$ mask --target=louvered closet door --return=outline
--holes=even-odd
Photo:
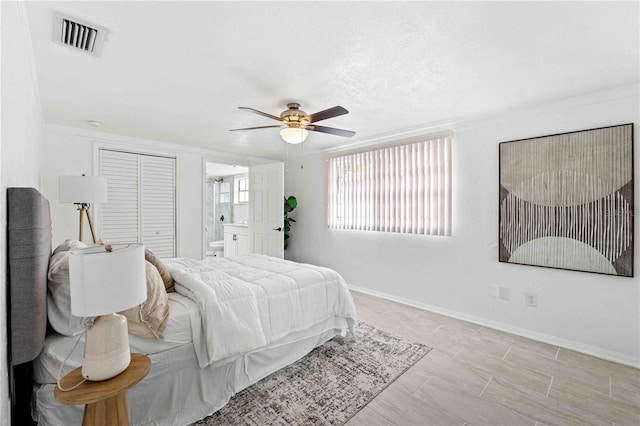
[[[107,178],[107,186],[108,202],[100,205],[100,231],[98,237],[105,241],[115,243],[130,242],[139,242],[140,228],[140,219],[139,208],[140,202],[139,191],[140,169],[140,156],[136,154],[104,150],[100,150],[100,175]]]
[[[175,257],[175,159],[171,158],[114,151],[100,149],[100,175],[107,178],[108,202],[102,205],[100,220],[100,236],[103,240],[111,242],[140,242],[160,258]]]
[[[141,156],[141,171],[142,201],[141,206],[142,240],[146,247],[153,252],[160,258],[175,257],[175,160],[171,158],[148,156]]]

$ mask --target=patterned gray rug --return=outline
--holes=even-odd
[[[227,405],[212,415],[192,425],[196,426],[233,425],[341,425],[345,423],[402,374],[432,349],[424,345],[411,342],[377,329],[370,325],[358,321],[356,328],[357,338],[333,339],[295,363],[272,374],[234,396]]]

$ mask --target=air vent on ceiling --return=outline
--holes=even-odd
[[[106,31],[106,29],[65,16],[56,14],[54,17],[53,34],[54,41],[63,45],[86,52],[95,56],[99,56]]]

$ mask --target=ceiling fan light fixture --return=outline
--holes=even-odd
[[[251,112],[274,120],[281,123],[278,125],[262,126],[234,129],[229,129],[232,131],[241,131],[262,129],[269,128],[280,128],[280,134],[283,140],[290,144],[298,144],[306,140],[309,131],[324,133],[345,137],[352,137],[356,133],[352,131],[317,125],[316,122],[343,115],[349,112],[341,106],[337,106],[308,115],[304,111],[300,110],[300,105],[296,103],[288,103],[288,109],[280,114],[280,117],[251,108],[247,107],[238,107],[239,109]]]
[[[298,144],[302,142],[306,139],[308,135],[308,131],[306,129],[299,127],[288,127],[279,131],[281,136],[284,141],[290,144]]]

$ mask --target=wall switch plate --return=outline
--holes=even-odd
[[[510,289],[506,287],[499,287],[499,298],[506,301],[510,300]]]
[[[533,307],[537,307],[537,294],[531,293],[525,293],[525,302],[527,306]]]

